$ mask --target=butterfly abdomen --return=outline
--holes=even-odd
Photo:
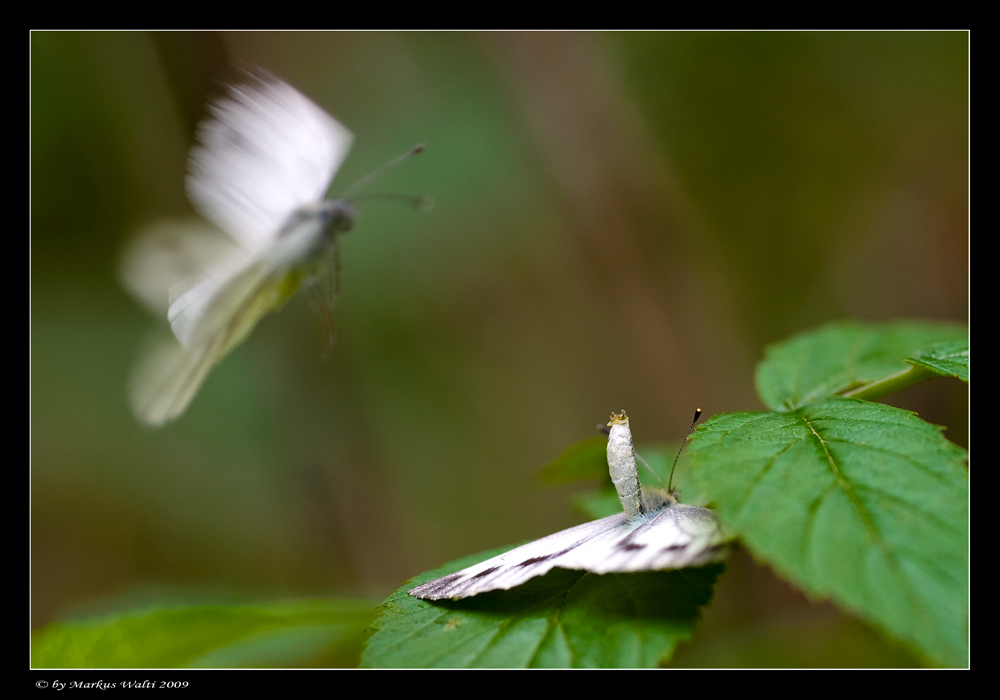
[[[630,519],[643,513],[642,496],[632,439],[627,417],[624,412],[620,414],[613,414],[609,423],[610,431],[607,449],[607,456],[610,474],[625,512]]]

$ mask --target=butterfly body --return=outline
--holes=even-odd
[[[349,131],[293,87],[270,75],[249,76],[246,83],[232,86],[227,96],[210,105],[210,116],[199,125],[196,145],[190,153],[186,183],[188,196],[195,208],[235,242],[199,266],[200,270],[174,282],[167,291],[167,318],[173,336],[150,346],[134,370],[130,390],[132,407],[139,421],[156,426],[172,421],[186,409],[209,374],[210,370],[251,332],[263,315],[281,308],[295,292],[337,269],[337,236],[351,229],[357,216],[355,207],[348,199],[323,199],[354,138]],[[124,273],[129,280],[168,264],[160,250],[160,260],[150,256],[129,263],[139,271]]]
[[[573,527],[521,546],[468,568],[410,589],[409,594],[428,600],[458,599],[493,590],[506,590],[522,584],[534,577],[543,575],[555,567],[583,570],[598,574],[675,569],[704,565],[719,561],[726,555],[728,539],[711,509],[678,503],[672,494],[640,487],[628,419],[623,412],[612,416],[608,447],[609,468],[621,501],[625,512]]]
[[[673,494],[657,489],[645,489],[641,486],[636,462],[637,456],[634,449],[627,417],[624,412],[613,414],[608,424],[610,428],[607,449],[607,458],[610,475],[626,515],[632,518],[655,511],[667,504],[678,502]]]
[[[168,312],[168,319],[175,336],[189,351],[196,348],[221,329],[221,325],[247,315],[253,322],[246,332],[267,312],[278,309],[305,283],[311,283],[329,270],[336,247],[336,234],[349,230],[357,213],[346,200],[332,200],[296,209],[277,233],[271,246],[247,257],[240,263],[212,270],[195,286],[188,289],[171,301]]]

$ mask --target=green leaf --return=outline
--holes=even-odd
[[[574,508],[595,520],[621,512],[622,508],[621,502],[608,474],[605,456],[605,478],[599,489],[574,496]],[[639,467],[640,479],[644,486],[650,486],[654,488],[664,488],[669,481],[672,464],[678,448],[673,445],[644,445],[638,450],[657,476],[651,475],[643,466]],[[706,495],[691,485],[684,483],[685,462],[683,459],[678,465],[673,484],[682,496],[682,502],[695,505],[703,505],[708,502]]]
[[[968,339],[954,341],[947,341],[933,345],[914,357],[904,359],[910,364],[922,367],[939,375],[956,377],[965,382],[969,382],[969,344]]]
[[[607,458],[607,444],[608,440],[606,436],[596,436],[579,441],[568,447],[554,460],[538,471],[538,478],[544,485],[558,485],[594,479],[610,483]],[[640,465],[640,479],[655,486],[660,486],[657,477],[665,483],[669,477],[670,468],[678,448],[678,444],[645,443],[636,447],[637,452],[643,457],[656,475],[656,478]]]
[[[931,375],[906,363],[903,358],[913,357],[937,342],[967,340],[967,327],[960,324],[906,321],[880,324],[865,324],[857,322],[843,322],[830,324],[769,347],[756,372],[756,383],[759,396],[767,407],[777,411],[792,410],[829,396],[848,393],[868,385],[895,379],[876,393],[857,397],[873,399]]]
[[[374,605],[367,601],[339,600],[305,600],[251,605],[208,605],[167,609],[159,608],[49,626],[35,634],[32,647],[32,667],[37,668],[146,668],[356,666],[364,633],[375,617]]]
[[[608,437],[594,436],[575,443],[562,452],[558,457],[540,470],[538,476],[542,483],[549,485],[556,485],[592,479],[609,479],[606,451]]]
[[[738,533],[753,553],[815,596],[829,597],[901,639],[938,664],[946,666],[967,666],[968,600],[968,480],[964,451],[944,438],[938,428],[901,409],[854,399],[831,398],[788,413],[743,413],[715,416],[694,433],[689,450],[692,479],[709,491],[722,523]]]
[[[618,495],[613,486],[577,495],[573,500],[574,507],[578,511],[594,519],[598,519],[606,517],[622,512],[622,505]]]
[[[597,490],[574,496],[574,508],[596,520],[622,511],[621,503],[610,479],[606,454],[607,438],[599,436],[579,441],[568,448],[554,460],[540,470],[538,475],[541,482],[548,485],[554,485],[596,479],[602,483]],[[636,448],[639,455],[646,461],[653,473],[639,465],[640,480],[644,485],[663,489],[669,480],[671,468],[678,449],[676,444],[648,443]],[[704,501],[703,495],[691,489],[690,493],[685,492],[685,503],[698,504]],[[684,484],[679,469],[674,481],[675,485]]]
[[[361,663],[367,667],[508,668],[547,667],[654,667],[669,659],[679,642],[690,638],[700,607],[710,600],[715,580],[724,567],[718,565],[677,571],[603,575],[557,569],[509,591],[494,591],[458,601],[429,602],[408,595],[408,589],[510,550],[510,546],[457,560],[439,569],[416,577],[384,601]]]

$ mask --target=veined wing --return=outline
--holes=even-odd
[[[673,502],[647,515],[627,521],[627,527],[622,530],[622,537],[607,551],[586,551],[568,554],[566,563],[558,564],[567,568],[582,568],[598,574],[676,569],[706,565],[723,559],[727,549],[725,535],[714,512],[706,508]]]
[[[199,143],[191,151],[186,182],[189,199],[203,216],[216,224],[249,250],[257,251],[267,246],[293,211],[303,205],[317,202],[323,199],[333,177],[349,150],[353,137],[345,127],[294,88],[273,76],[250,76],[246,82],[231,87],[228,95],[210,106],[210,116],[199,125],[197,136]]]
[[[212,368],[251,331],[263,315],[281,306],[302,280],[297,272],[285,270],[276,273],[271,266],[259,261],[248,266],[226,283],[214,297],[216,304],[226,306],[225,322],[211,334],[186,347],[173,336],[165,337],[149,347],[142,356],[133,375],[130,387],[130,396],[133,412],[144,423],[155,426],[163,425],[183,413],[195,396]]]
[[[170,288],[170,302],[167,317],[176,338],[189,350],[201,345],[231,322],[237,309],[249,299],[272,270],[266,258],[261,256],[254,258],[245,255],[241,258],[234,257],[222,262],[201,276],[188,278]]]
[[[652,513],[631,519],[623,513],[580,525],[540,539],[458,572],[415,587],[408,592],[413,596],[431,600],[464,598],[492,590],[513,588],[556,567],[585,570],[599,574],[671,569],[703,565],[721,560],[725,553],[726,539],[712,510],[681,504],[670,504]]]
[[[319,217],[300,213],[295,225],[285,229],[282,236],[268,248],[252,255],[240,248],[199,277],[188,279],[170,288],[170,303],[167,316],[174,334],[184,347],[191,350],[207,342],[215,335],[229,333],[228,328],[240,320],[232,318],[244,304],[259,306],[260,315],[280,307],[297,289],[302,280],[316,273],[326,262],[322,255],[310,253],[323,235],[323,223]],[[261,291],[269,291],[271,296],[261,295]],[[234,343],[246,336],[244,331]],[[269,280],[280,284],[265,284]],[[253,327],[259,315],[246,331]]]
[[[163,330],[142,352],[130,380],[129,393],[130,405],[136,418],[145,424],[159,427],[169,422],[184,412],[204,382],[213,366],[221,359],[221,342],[216,342],[188,351],[172,335]]]

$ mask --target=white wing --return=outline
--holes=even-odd
[[[153,426],[163,425],[183,413],[206,379],[211,369],[236,345],[243,340],[265,313],[279,307],[287,297],[285,275],[275,275],[267,260],[252,260],[235,270],[234,274],[223,280],[208,279],[184,294],[170,308],[190,297],[194,305],[204,305],[202,317],[213,321],[211,333],[194,335],[186,345],[173,335],[162,338],[149,346],[141,355],[133,374],[130,386],[130,396],[133,412],[140,421]]]
[[[535,541],[463,570],[410,589],[410,595],[431,600],[463,598],[498,589],[506,590],[546,573],[555,567],[584,570],[599,574],[674,569],[709,564],[725,557],[727,540],[713,511],[695,506],[680,504],[668,504],[654,512],[631,519],[623,513],[580,525]]]
[[[289,215],[298,207],[322,200],[336,171],[349,150],[353,137],[346,128],[294,88],[272,76],[251,76],[248,82],[231,87],[229,96],[221,99],[210,107],[210,116],[200,124],[197,135],[200,144],[191,150],[186,183],[189,199],[203,216],[216,224],[250,251],[259,251],[271,242]]]
[[[244,252],[221,260],[211,269],[199,276],[193,276],[171,287],[169,291],[169,305],[167,317],[175,336],[185,348],[191,349],[204,343],[228,324],[239,308],[263,282],[272,270],[265,256],[253,258]]]
[[[192,284],[205,275],[205,271],[227,267],[238,258],[245,258],[250,255],[229,236],[210,223],[197,217],[174,222],[160,221],[145,227],[128,244],[122,253],[118,274],[122,285],[138,301],[145,305],[158,319],[166,317],[173,289],[175,297],[182,293],[186,284]]]
[[[216,334],[229,332],[239,314],[249,315],[255,311],[248,305],[261,304],[256,310],[263,313],[280,307],[302,282],[322,268],[323,258],[312,253],[324,235],[325,224],[322,218],[303,209],[294,218],[295,223],[284,228],[281,237],[265,250],[252,254],[239,247],[200,276],[190,278],[170,288],[170,303],[167,316],[174,334],[184,347],[190,350],[210,341]],[[268,291],[268,298],[259,297],[260,290]]]
[[[179,416],[188,406],[221,356],[221,344],[209,344],[191,351],[185,350],[173,335],[161,330],[147,345],[141,353],[130,380],[129,393],[130,405],[136,418],[146,425],[161,426]]]

